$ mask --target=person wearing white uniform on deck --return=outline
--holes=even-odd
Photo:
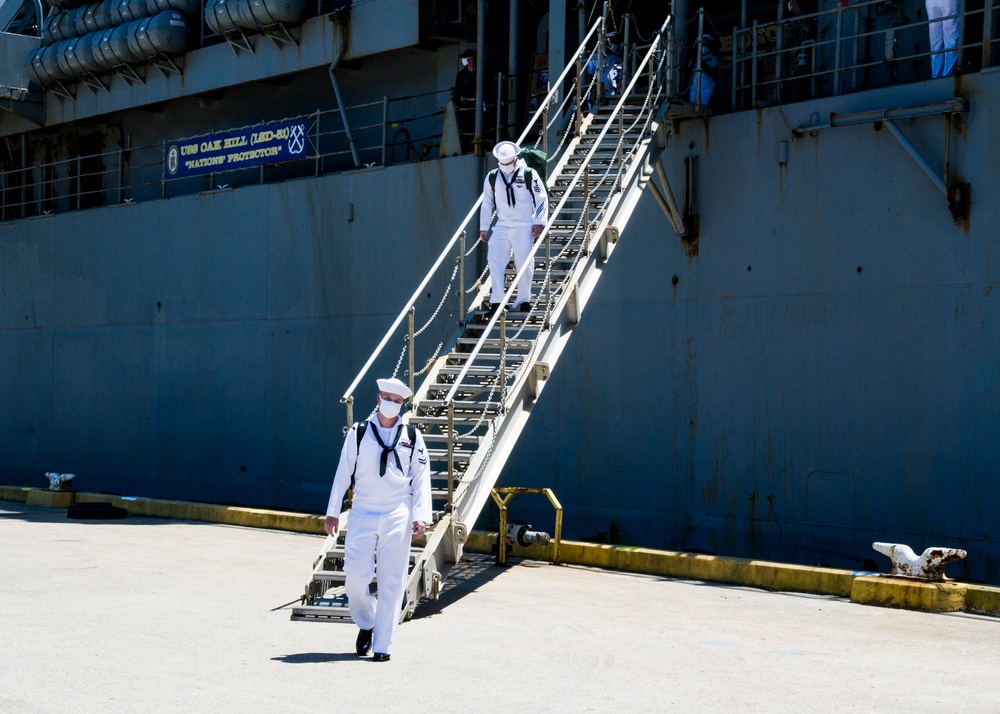
[[[519,156],[520,147],[512,141],[503,141],[494,146],[493,153],[499,164],[492,182],[489,174],[484,182],[480,221],[480,239],[489,243],[487,255],[491,281],[490,315],[499,307],[504,295],[504,273],[512,251],[517,269],[525,264],[535,239],[541,234],[548,217],[548,201],[544,184],[537,172],[531,170]],[[515,303],[521,312],[530,311],[531,287],[534,265],[526,269],[517,284]],[[490,237],[489,232],[494,208],[497,214],[497,220]]]
[[[324,528],[331,537],[337,532],[343,499],[348,489],[353,487],[354,494],[346,539],[344,560],[345,584],[351,616],[360,629],[356,644],[358,656],[367,655],[374,643],[374,661],[389,661],[400,617],[409,560],[410,534],[421,537],[431,519],[430,473],[425,443],[419,430],[404,423],[399,415],[404,401],[413,393],[400,379],[378,379],[377,412],[362,425],[354,424],[346,436],[330,495]],[[376,557],[378,566],[377,598],[371,595],[369,586],[375,573]],[[363,429],[359,445],[358,428]]]
[[[959,37],[958,0],[926,0],[926,9],[929,22],[928,27],[931,52],[936,53],[931,55],[932,78],[952,75],[959,54],[954,49],[958,44]]]

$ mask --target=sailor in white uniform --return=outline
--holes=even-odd
[[[334,480],[326,513],[325,530],[331,536],[338,530],[342,502],[349,487],[354,493],[345,547],[344,568],[351,617],[360,629],[356,644],[358,656],[367,655],[374,643],[374,661],[389,661],[400,617],[408,566],[411,534],[421,537],[432,517],[429,463],[423,437],[417,429],[404,423],[400,415],[403,402],[413,393],[400,379],[378,379],[378,410],[366,423],[353,425],[346,438]],[[375,572],[377,558],[377,598],[371,595],[369,587]]]
[[[958,0],[926,0],[926,9],[929,22],[928,27],[931,52],[937,53],[931,55],[932,78],[952,75],[959,54],[954,49],[958,45],[959,35]]]
[[[499,164],[498,169],[488,175],[484,182],[480,221],[480,239],[488,242],[488,262],[491,280],[490,313],[497,309],[504,296],[504,273],[512,250],[517,270],[526,262],[534,241],[541,233],[548,217],[548,203],[544,181],[519,158],[520,148],[515,142],[503,141],[494,146],[493,153]],[[518,281],[515,304],[521,312],[530,311],[531,287],[534,269],[532,264]],[[488,236],[494,208],[497,213],[497,222],[493,227],[492,236]]]

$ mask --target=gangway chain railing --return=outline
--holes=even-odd
[[[583,106],[595,86],[582,87],[583,65],[604,42],[604,19],[597,20],[576,52],[577,62],[567,65],[518,141],[522,145],[535,130],[545,136],[553,126],[571,134],[546,181],[556,207],[520,271],[508,270],[505,303],[511,300],[523,270],[533,269],[535,299],[529,313],[498,312],[488,317],[474,305],[466,309],[466,292],[476,292],[473,304],[485,299],[490,289],[484,273],[468,291],[464,282],[464,260],[476,247],[466,250],[468,223],[475,221],[481,205],[480,196],[343,396],[348,426],[354,422],[355,391],[382,374],[373,374],[376,365],[389,365],[396,354],[394,345],[406,325],[394,376],[406,362],[406,377],[415,390],[410,421],[422,429],[434,469],[432,477],[434,499],[439,505],[425,543],[414,548],[402,617],[409,617],[421,596],[436,596],[449,567],[460,559],[467,528],[478,516],[551,368],[555,364],[601,272],[600,267],[613,250],[617,232],[631,214],[651,172],[649,161],[663,143],[657,138],[666,98],[668,57],[666,36],[671,27],[669,17],[629,76],[629,83],[612,107],[603,105],[584,117]],[[441,313],[456,278],[457,329],[448,341],[437,344],[424,362],[417,362],[415,340]],[[445,276],[449,259],[456,260],[445,294],[429,320],[417,330],[415,316],[417,304],[434,280]],[[343,549],[328,538],[327,557],[317,561],[317,569],[338,568]],[[548,109],[562,90],[575,99],[568,111],[564,102],[550,121]],[[306,601],[332,603],[323,585],[307,589]],[[293,609],[293,619],[322,618],[322,606]],[[414,377],[427,373],[419,387]],[[544,255],[537,271],[533,262]],[[332,581],[328,571],[319,574]]]

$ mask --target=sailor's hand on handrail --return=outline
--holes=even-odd
[[[339,523],[339,519],[335,517],[331,516],[327,516],[325,520],[324,527],[325,532],[330,536],[334,536],[338,529]]]
[[[488,242],[488,231],[480,231],[479,234],[479,239],[484,242]]]
[[[421,521],[413,521],[413,535],[418,538],[424,535],[426,531],[426,524]]]
[[[543,225],[536,224],[532,226],[532,232],[533,238],[538,238],[541,234],[544,228]]]

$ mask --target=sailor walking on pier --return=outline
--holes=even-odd
[[[331,537],[338,531],[342,501],[349,487],[354,493],[345,545],[344,568],[349,608],[352,618],[360,629],[356,644],[357,655],[364,656],[374,647],[374,661],[389,661],[400,617],[410,552],[410,534],[421,537],[431,519],[430,474],[426,449],[422,435],[416,428],[403,423],[400,414],[404,401],[413,393],[402,381],[393,379],[378,379],[377,412],[365,422],[351,427],[345,441],[332,487],[324,528]],[[369,587],[376,569],[377,558],[377,598],[372,596]]]
[[[519,158],[520,147],[512,141],[503,141],[494,146],[493,153],[499,164],[498,169],[491,171],[484,182],[480,221],[480,239],[488,242],[487,256],[491,280],[490,315],[499,307],[505,293],[504,275],[512,250],[517,271],[526,263],[534,241],[542,232],[548,216],[548,200],[544,184],[537,172],[527,167],[523,159]],[[521,312],[530,312],[531,286],[534,265],[525,270],[517,284],[515,303]],[[488,235],[494,209],[497,214],[497,221],[489,239]]]

